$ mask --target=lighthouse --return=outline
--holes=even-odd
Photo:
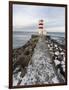
[[[44,20],[39,20],[38,27],[40,37],[41,36],[43,36],[47,34],[45,29],[44,28]]]
[[[44,24],[43,20],[39,20],[38,26],[39,34],[40,35],[42,36],[43,34],[43,22]]]

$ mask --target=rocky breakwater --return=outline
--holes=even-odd
[[[32,63],[28,65],[27,72],[23,78],[22,79],[21,77],[22,81],[20,85],[35,85],[50,84],[58,83],[62,82],[60,81],[56,72],[56,70],[53,64],[52,58],[51,58],[48,47],[47,40],[44,39],[44,37],[42,38],[43,37],[39,38],[39,40],[34,50],[34,53],[31,59]]]
[[[37,36],[33,36],[28,42],[27,44],[22,47],[17,49],[13,50],[14,51],[13,54],[13,86],[22,85],[33,85],[42,84],[40,85],[45,84],[50,84],[61,83],[65,82],[65,46],[61,44],[55,40],[50,37],[51,36],[46,36],[42,39],[43,38],[38,38],[38,36],[36,37]]]
[[[60,43],[61,42],[57,42],[56,40],[50,38],[52,37],[49,36],[46,38],[47,40],[49,52],[52,58],[55,68],[56,68],[59,79],[63,82],[65,82],[65,45]]]
[[[31,38],[24,46],[14,49],[13,52],[13,84],[16,85],[20,84],[21,82],[20,77],[23,78],[26,72],[27,67],[30,62],[31,64],[31,58],[33,54],[34,49],[38,41],[38,39],[39,37],[34,35],[33,34]]]

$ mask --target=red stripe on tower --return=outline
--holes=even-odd
[[[39,29],[43,29],[43,27],[39,27]]]

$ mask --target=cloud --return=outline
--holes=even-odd
[[[62,7],[56,7],[42,6],[38,6],[24,5],[15,5],[14,3],[13,7],[13,30],[17,30],[15,29],[14,28],[21,28],[23,31],[26,30],[24,31],[29,30],[33,30],[31,31],[35,30],[36,31],[38,27],[38,21],[41,19],[45,20],[44,21],[44,27],[49,31],[55,31],[56,28],[56,31],[65,31],[65,9]]]
[[[54,32],[52,31],[57,32],[65,32],[65,26],[61,26],[59,27],[54,27],[44,29],[48,31],[46,32]]]

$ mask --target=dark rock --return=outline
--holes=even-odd
[[[61,61],[63,60],[63,55],[58,55],[58,60]]]
[[[27,66],[31,58],[31,56],[29,55],[27,56],[22,54],[22,55],[19,56],[15,62],[13,67],[16,68],[18,66],[24,67],[23,68]]]
[[[62,67],[60,63],[58,66],[57,64],[57,69],[60,69],[60,73],[65,77],[65,72],[64,72]]]

